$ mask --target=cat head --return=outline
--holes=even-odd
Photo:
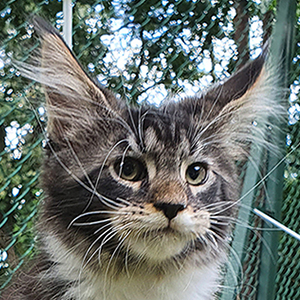
[[[126,256],[128,266],[142,260],[148,266],[166,265],[170,262],[183,262],[196,255],[202,263],[216,258],[223,252],[238,201],[239,189],[236,162],[247,158],[250,143],[265,145],[264,132],[269,117],[277,113],[278,107],[275,101],[274,82],[265,65],[265,53],[247,65],[225,81],[214,85],[202,94],[179,101],[164,103],[158,107],[144,105],[132,107],[92,80],[82,68],[59,34],[50,26],[40,19],[35,19],[35,27],[41,38],[42,44],[40,57],[34,64],[21,64],[21,71],[23,75],[40,82],[44,85],[47,103],[48,124],[47,131],[49,139],[42,178],[45,194],[43,212],[45,227],[50,239],[54,237],[67,249],[86,263],[109,260],[113,257],[123,269]]]

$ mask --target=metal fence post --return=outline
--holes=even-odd
[[[64,18],[63,31],[63,35],[67,45],[68,45],[71,50],[72,48],[72,0],[63,0],[63,14]]]

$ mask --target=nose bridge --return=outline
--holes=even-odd
[[[158,211],[162,211],[166,218],[170,221],[177,216],[178,213],[183,210],[187,207],[187,196],[182,185],[181,186],[180,182],[169,180],[171,181],[164,182],[158,185],[155,190],[153,194],[153,205]]]
[[[181,183],[175,180],[169,180],[157,185],[154,191],[152,201],[155,203],[160,202],[158,203],[176,204],[180,204],[186,206],[187,204],[187,195]]]

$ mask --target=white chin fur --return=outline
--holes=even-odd
[[[153,232],[150,236],[137,238],[133,238],[128,241],[130,249],[136,256],[145,258],[150,260],[154,262],[160,262],[171,258],[181,253],[187,245],[190,240],[182,235],[179,235],[175,233]]]
[[[190,244],[198,237],[205,234],[210,226],[209,213],[204,211],[200,213],[196,217],[187,212],[183,211],[168,223],[164,217],[163,227],[157,225],[158,228],[152,229],[148,234],[146,229],[143,235],[140,231],[131,235],[130,235],[124,243],[129,250],[137,256],[158,263],[176,256],[183,252],[187,247]]]

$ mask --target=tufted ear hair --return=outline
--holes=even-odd
[[[217,96],[218,106],[223,107],[230,102],[240,98],[246,93],[254,87],[259,78],[262,73],[266,63],[268,55],[268,50],[265,46],[264,49],[260,56],[254,60],[249,62],[243,67],[238,71],[228,78],[225,82],[217,84],[207,91],[206,96],[207,98],[216,99]]]
[[[29,63],[16,63],[22,75],[43,84],[45,89],[48,120],[47,130],[51,138],[59,143],[65,139],[73,140],[78,133],[83,132],[84,129],[91,128],[91,122],[99,117],[113,117],[118,114],[118,111],[121,105],[117,99],[107,90],[98,86],[87,74],[80,65],[71,51],[65,43],[60,34],[49,24],[40,17],[34,17],[33,22],[34,28],[41,40],[41,50],[39,55]]]
[[[276,150],[276,146],[266,139],[265,135],[267,126],[276,126],[277,121],[272,124],[272,120],[282,119],[286,113],[285,109],[282,105],[281,99],[283,95],[283,91],[279,89],[277,84],[280,79],[275,68],[270,66],[270,62],[267,49],[264,49],[261,55],[257,58],[249,63],[222,83],[217,84],[207,91],[207,93],[198,99],[198,122],[200,123],[197,136],[198,139],[205,137],[206,142],[217,145],[215,146],[225,148],[238,160],[245,159],[250,143],[267,147]],[[203,114],[203,106],[209,107]],[[206,102],[204,106],[199,104]]]

